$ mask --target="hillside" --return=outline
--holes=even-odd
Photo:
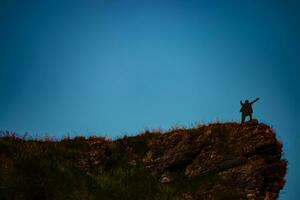
[[[255,120],[244,125],[237,123],[216,123],[188,129],[175,129],[165,133],[147,131],[136,136],[123,138],[112,141],[101,137],[92,137],[88,138],[80,137],[58,141],[50,140],[39,141],[19,138],[11,133],[3,132],[0,140],[0,199],[6,200],[21,199],[39,200],[44,199],[61,199],[142,200],[233,200],[238,199],[261,200],[276,199],[285,182],[284,180],[287,164],[282,158],[282,145],[276,138],[274,131],[267,125],[258,123]]]

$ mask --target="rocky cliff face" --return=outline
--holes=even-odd
[[[163,134],[158,132],[146,132],[133,137],[126,137],[113,141],[95,137],[87,139],[78,137],[73,140],[67,140],[46,145],[63,145],[67,160],[69,159],[68,166],[72,165],[72,169],[76,167],[76,172],[97,181],[87,186],[95,189],[87,190],[86,198],[95,197],[107,199],[152,199],[213,200],[233,200],[237,199],[262,200],[276,199],[284,184],[284,180],[287,164],[282,158],[282,144],[276,139],[274,131],[269,126],[253,121],[243,125],[236,123],[217,123],[189,129],[175,129]],[[40,180],[44,185],[42,189],[44,197],[49,196],[46,190],[50,190],[47,181]],[[10,162],[1,160],[3,164],[11,164],[13,169],[18,167],[11,163],[17,163],[12,158]],[[68,153],[71,149],[74,156],[71,160]],[[58,161],[58,168],[64,165],[63,161]],[[9,154],[2,153],[2,159]],[[55,153],[51,150],[51,156],[55,157]],[[83,181],[81,185],[85,185],[87,181]],[[46,159],[43,152],[42,159]],[[2,172],[5,170],[2,163]],[[101,192],[96,189],[101,187]],[[63,173],[59,169],[57,173]]]
[[[138,162],[147,169],[159,179],[162,183],[169,184],[175,181],[188,189],[179,195],[184,199],[276,199],[280,190],[284,184],[284,178],[286,171],[286,161],[281,159],[282,146],[280,142],[276,139],[274,131],[268,126],[253,120],[244,125],[236,123],[220,123],[203,126],[191,129],[177,129],[164,134],[156,133],[147,133],[134,137],[127,137],[113,142],[123,147],[128,157],[128,163],[134,165]],[[92,152],[101,152],[99,158],[102,156],[107,157],[103,151],[93,150],[92,147]],[[102,143],[99,147],[103,147]]]

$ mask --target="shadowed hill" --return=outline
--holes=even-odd
[[[99,199],[162,200],[199,200],[232,200],[239,199],[260,200],[276,199],[284,184],[284,180],[287,164],[282,158],[282,145],[276,138],[273,130],[265,124],[258,124],[255,120],[243,126],[238,123],[217,123],[189,129],[176,129],[163,134],[158,132],[146,132],[136,136],[128,137],[112,141],[99,137],[65,139],[61,141],[44,141],[24,140],[4,133],[0,140],[0,199]]]

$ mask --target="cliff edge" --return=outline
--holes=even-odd
[[[0,142],[0,199],[128,199],[135,200],[146,199],[207,200],[233,200],[237,199],[262,200],[271,200],[276,199],[285,182],[284,178],[286,173],[287,163],[282,157],[282,145],[276,138],[274,131],[268,126],[254,120],[243,125],[236,123],[216,123],[188,129],[177,128],[165,133],[147,131],[136,136],[120,138],[114,141],[99,137],[77,137],[73,139],[67,138],[61,141],[47,140],[42,141],[21,139],[9,133],[3,133]]]

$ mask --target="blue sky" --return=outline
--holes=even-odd
[[[298,159],[300,137],[299,133],[300,71],[300,24],[299,3],[295,1],[263,1],[257,0],[233,1],[121,1],[113,0],[99,1],[91,0],[73,1],[61,0],[41,1],[1,0],[0,5],[0,129],[14,131],[20,134],[27,132],[33,136],[46,134],[60,138],[65,134],[74,135],[80,134],[89,135],[96,134],[114,138],[124,134],[133,135],[146,129],[159,129],[166,130],[175,126],[191,126],[195,123],[206,123],[216,121],[240,121],[239,100],[261,98],[254,106],[255,118],[272,126],[284,144],[285,156],[289,161],[288,180],[286,187],[281,193],[281,200],[296,200],[300,195],[297,186],[300,164]]]

